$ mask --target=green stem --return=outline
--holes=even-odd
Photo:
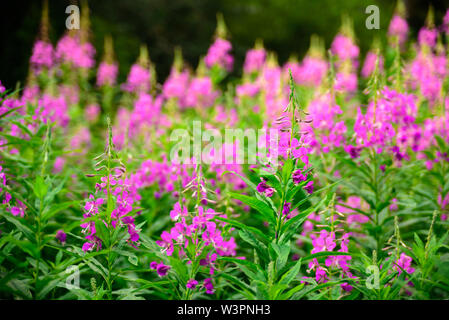
[[[379,213],[377,210],[377,206],[379,201],[378,176],[378,164],[376,156],[375,151],[376,150],[372,149],[373,165],[374,165],[373,172],[373,184],[375,192],[375,199],[374,203],[375,207],[371,209],[373,209],[375,216],[375,227],[376,249],[379,254],[380,254],[382,247],[381,235],[382,233],[378,230],[380,226],[379,221]]]
[[[38,278],[40,267],[41,244],[41,219],[40,219],[42,211],[43,202],[43,198],[40,199],[40,203],[39,212],[37,218],[37,232],[36,236],[38,252],[37,260],[35,270],[34,285],[35,291],[34,289],[35,296],[35,300],[37,297],[37,286]]]

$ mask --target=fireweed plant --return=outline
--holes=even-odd
[[[400,1],[385,35],[379,34],[366,55],[362,58],[351,22],[346,16],[327,53],[320,37],[312,36],[310,49],[301,61],[292,58],[280,66],[275,53],[267,51],[259,39],[246,55],[241,77],[236,78],[232,43],[222,15],[217,15],[217,30],[211,45],[194,70],[184,64],[181,48],[176,48],[173,66],[167,79],[157,79],[149,49],[143,45],[123,84],[118,81],[119,66],[111,37],[104,38],[104,54],[98,60],[89,36],[89,11],[85,2],[81,10],[83,29],[67,31],[55,45],[49,39],[48,7],[44,5],[41,28],[30,56],[30,72],[24,85],[11,90],[0,83],[0,299],[314,299],[319,300],[374,299],[449,299],[449,135],[448,60],[449,12],[438,25],[431,10],[416,39],[411,39],[403,7]],[[258,149],[255,163],[250,163],[250,139],[214,144],[229,129],[265,129],[266,134],[256,143],[271,147]],[[183,130],[188,147],[182,162],[173,151],[175,144],[171,137],[174,130]],[[217,134],[210,145],[204,135],[199,138],[200,155],[195,152],[195,122]],[[236,150],[244,150],[243,164],[237,160]]]

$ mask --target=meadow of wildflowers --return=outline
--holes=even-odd
[[[301,61],[293,59],[280,66],[275,53],[266,51],[261,40],[246,55],[240,79],[229,79],[228,74],[235,69],[232,42],[220,15],[214,40],[194,71],[183,62],[181,47],[176,49],[174,64],[167,79],[157,79],[150,51],[143,45],[123,84],[117,81],[119,63],[114,54],[113,38],[104,38],[104,56],[97,57],[86,27],[68,31],[55,45],[48,40],[48,11],[44,8],[42,28],[30,54],[30,71],[24,87],[0,89],[0,299],[179,299],[346,300],[449,299],[449,12],[437,23],[430,12],[416,39],[410,37],[408,24],[400,4],[390,22],[386,37],[375,40],[370,51],[362,58],[350,20],[345,18],[329,49],[317,36],[312,36],[310,49]],[[249,150],[253,141],[239,139],[216,145],[200,136],[200,155],[190,148],[194,121],[206,132],[215,132],[214,142],[229,129],[254,130],[265,129],[265,135],[256,143],[268,146],[257,153],[256,161],[250,161],[250,152],[239,162],[234,157],[238,150]],[[187,133],[188,156],[181,158],[173,150],[177,142],[170,138],[176,129]],[[81,26],[89,26],[88,8],[81,8]]]

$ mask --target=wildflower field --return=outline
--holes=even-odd
[[[172,70],[167,79],[157,79],[150,48],[143,46],[124,83],[117,82],[118,66],[112,37],[104,38],[104,56],[98,57],[90,41],[88,8],[81,8],[81,29],[69,30],[55,45],[48,39],[48,9],[44,9],[41,29],[30,55],[30,73],[24,85],[10,89],[0,84],[0,299],[114,300],[135,299],[362,300],[449,299],[449,10],[442,21],[435,21],[431,10],[416,39],[409,36],[409,26],[400,5],[391,19],[387,35],[374,41],[368,54],[361,56],[351,21],[345,17],[329,49],[318,36],[313,36],[306,57],[279,65],[275,53],[267,51],[259,39],[248,53],[238,79],[228,74],[236,68],[230,35],[220,14],[211,46],[194,69],[184,64],[181,47],[176,49]]]

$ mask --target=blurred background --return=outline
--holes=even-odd
[[[234,74],[239,75],[246,51],[253,47],[256,39],[262,39],[266,48],[277,53],[280,63],[284,62],[292,55],[301,58],[309,47],[310,36],[315,33],[324,39],[327,49],[340,27],[342,14],[348,14],[352,19],[362,58],[369,48],[374,37],[386,33],[397,1],[383,0],[338,0],[181,0],[88,0],[90,11],[92,36],[91,40],[97,51],[96,58],[98,62],[102,58],[104,36],[109,34],[113,37],[116,56],[119,62],[119,81],[123,82],[132,63],[137,59],[140,43],[148,44],[151,59],[155,64],[159,82],[167,76],[173,61],[174,47],[181,46],[185,61],[195,69],[200,56],[205,55],[212,40],[216,26],[216,14],[221,11],[231,36],[235,61]],[[18,81],[24,82],[28,71],[28,63],[33,44],[37,37],[41,18],[42,0],[1,1],[2,18],[0,22],[0,80],[8,87],[14,87]],[[446,10],[449,6],[449,0],[424,1],[420,0],[406,0],[407,17],[411,30],[411,36],[415,37],[419,29],[424,23],[429,6],[432,5],[435,11],[435,22],[439,25]],[[72,0],[49,0],[50,30],[50,38],[54,45],[65,31],[66,7],[77,2]],[[380,30],[368,30],[365,26],[365,20],[368,16],[364,11],[369,4],[376,4],[380,10]]]

